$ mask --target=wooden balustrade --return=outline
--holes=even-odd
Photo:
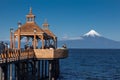
[[[0,63],[3,63],[16,61],[20,60],[18,61],[26,60],[34,58],[35,59],[44,59],[49,60],[59,58],[66,58],[68,55],[68,50],[66,49],[35,49],[21,50],[14,49],[10,49],[6,51],[4,51],[4,52],[0,54]]]
[[[0,54],[0,63],[10,62],[15,61],[27,59],[33,58],[34,56],[34,51],[30,49],[31,50],[27,50],[21,51],[23,50],[19,50],[13,49],[15,50],[8,49],[10,50],[4,51],[1,53]]]

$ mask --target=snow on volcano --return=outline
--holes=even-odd
[[[83,35],[88,37],[89,36],[93,37],[97,36],[100,37],[101,35],[97,32],[95,30],[91,30],[87,33]]]

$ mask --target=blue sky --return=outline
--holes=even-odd
[[[47,18],[49,25],[50,23],[50,28],[58,37],[60,39],[65,36],[72,37],[77,37],[82,35],[92,29],[96,30],[96,31],[105,37],[118,41],[120,41],[120,35],[119,37],[120,31],[120,0],[0,0],[0,25],[1,27],[0,32],[1,32],[0,36],[0,40],[4,40],[9,39],[9,31],[10,27],[14,27],[12,28],[17,29],[17,22],[20,21],[24,24],[26,19],[26,15],[27,15],[31,6],[33,10],[33,14],[36,15],[36,23],[41,27],[42,24],[46,18]]]

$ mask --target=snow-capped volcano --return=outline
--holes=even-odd
[[[101,35],[97,32],[95,30],[91,30],[87,33],[83,35],[85,36],[89,36],[93,37],[98,36],[100,37]]]
[[[69,40],[61,41],[58,42],[58,45],[66,44],[68,48],[81,48],[84,49],[82,48],[86,49],[84,48],[88,49],[91,48],[89,49],[93,48],[91,49],[120,49],[120,42],[109,39],[102,36],[97,32],[94,30],[90,30],[90,31],[82,36],[79,36],[83,39],[73,39]]]

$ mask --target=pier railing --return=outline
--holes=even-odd
[[[26,50],[22,50],[12,49],[14,50],[10,49],[9,50],[3,51],[0,55],[0,63],[10,62],[14,61],[23,60],[27,59],[34,58],[34,50],[32,49]]]
[[[66,49],[32,49],[24,50],[20,49],[22,50],[12,49],[8,49],[10,50],[3,51],[0,55],[0,64],[5,63],[13,62],[18,61],[26,60],[33,59],[45,59],[49,60],[59,58],[57,59],[62,58],[66,58],[68,55],[68,50]]]

